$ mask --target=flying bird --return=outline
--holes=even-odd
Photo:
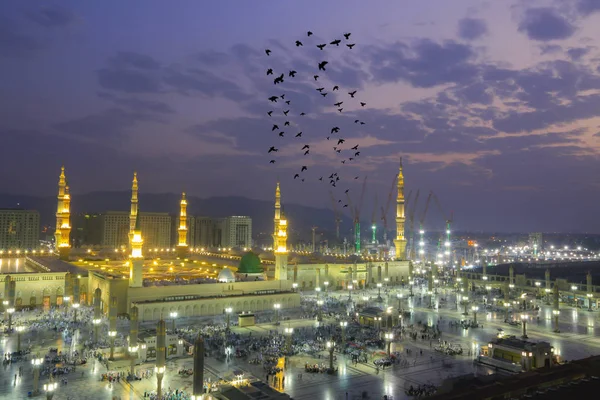
[[[272,75],[273,73],[273,69],[269,68],[266,73],[266,75]]]
[[[273,164],[275,163],[275,160],[270,160],[270,163]]]
[[[345,164],[345,161],[347,160],[342,160],[341,163],[344,164]]]
[[[290,70],[292,71],[289,71],[289,76],[291,77],[295,77],[295,76],[297,73],[298,72],[294,70]]]
[[[302,116],[307,115],[303,112],[299,114],[301,115],[299,116]]]
[[[338,108],[338,112],[339,110],[340,114],[343,110],[343,108]]]
[[[321,93],[322,96],[325,97],[327,96],[327,93]]]
[[[267,99],[270,100],[272,102],[277,102],[278,98],[277,96],[272,96]]]
[[[320,176],[319,181],[322,181],[323,179],[323,177],[321,177]]]
[[[308,155],[309,154],[309,150],[306,150],[304,153],[304,155]]]
[[[280,76],[274,79],[274,84],[276,84],[283,83],[284,81],[284,74],[281,74]]]
[[[348,193],[349,191],[349,189],[347,189],[346,188],[345,193]]]
[[[334,132],[336,133],[339,132],[340,128],[338,127],[334,127],[331,129],[331,133],[335,133]]]
[[[270,116],[272,116],[273,111],[271,111],[273,110],[269,111],[266,113]]]
[[[294,136],[296,137],[301,137],[302,136],[302,132],[299,132],[299,133]]]
[[[332,45],[334,45],[339,46],[339,45],[341,42],[341,40],[337,39],[333,41],[329,44]]]
[[[354,96],[357,92],[356,90],[352,92],[348,92],[348,94],[352,97],[350,98],[354,98]]]
[[[285,121],[284,126],[289,126],[290,124],[290,122],[289,121]]]
[[[323,50],[326,45],[327,44],[320,44],[316,46],[321,50]]]
[[[348,204],[344,204],[343,208],[347,208],[348,206]]]
[[[346,33],[342,35],[344,36],[346,40],[349,40],[349,38],[351,35],[351,33]]]
[[[283,113],[286,117],[287,116],[290,110],[287,110],[283,111]]]
[[[360,102],[360,104],[363,108],[366,104],[365,102]]]
[[[292,102],[289,100],[285,101],[286,104],[288,105]]]
[[[355,158],[351,157],[347,160],[351,161],[354,160],[354,159]]]
[[[356,180],[360,178],[357,176],[353,178]]]
[[[320,87],[322,88],[316,88],[317,91],[321,92],[326,88]]]
[[[328,140],[330,140],[330,137],[328,136],[325,138]]]
[[[285,99],[285,93],[280,96],[282,98],[280,99]]]
[[[356,45],[354,44],[346,44],[346,46],[350,49],[351,49]]]
[[[295,174],[294,176],[294,180],[295,179],[299,178],[299,174]]]
[[[274,152],[278,152],[278,149],[273,146],[268,150],[268,153]]]
[[[334,106],[339,107],[343,104],[343,101],[336,103],[334,103]]]
[[[321,70],[325,71],[326,70],[325,67],[328,63],[327,61],[323,61],[318,64],[318,69]]]
[[[307,170],[307,167],[306,166],[302,166],[301,171],[302,172]]]
[[[345,140],[341,138],[339,139],[337,144],[339,145],[344,143],[345,141]]]
[[[267,56],[269,56],[271,52],[271,50],[270,49],[266,49],[265,52]]]
[[[309,149],[310,147],[311,146],[307,144],[303,146],[301,150]]]
[[[286,132],[282,131],[280,133],[279,131],[279,136],[282,137],[284,137],[284,133]]]
[[[358,151],[356,152],[355,153],[355,157],[358,157],[360,154],[360,152]]]
[[[272,131],[278,130],[279,129],[278,125],[274,124],[272,128]]]
[[[357,118],[354,122],[355,123],[359,123],[360,122]]]
[[[336,153],[341,153],[341,149],[339,149],[334,151],[338,152]]]
[[[319,77],[319,75],[315,75],[313,76],[315,81],[317,81],[317,80]]]
[[[298,40],[297,39],[295,43],[296,47],[298,47],[303,46],[302,42],[301,42]]]
[[[356,145],[350,149],[354,150],[358,150],[359,145],[358,144]]]
[[[332,90],[333,91],[339,90],[339,86],[335,85]]]
[[[361,121],[360,124],[360,125],[364,125],[366,123]]]
[[[308,31],[307,34],[307,36],[311,36],[313,33],[310,31]]]

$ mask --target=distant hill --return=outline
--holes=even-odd
[[[261,233],[271,234],[273,227],[273,202],[258,200],[235,196],[228,197],[212,197],[208,198],[188,197],[188,214],[198,216],[221,217],[236,215],[250,216],[253,221],[253,231],[255,236]],[[317,226],[320,233],[324,233],[325,238],[333,238],[335,229],[334,212],[328,209],[310,207],[287,203],[284,206],[286,215],[290,222],[292,233],[297,239],[310,240],[311,236],[311,227]],[[101,213],[107,211],[130,211],[130,192],[110,192],[106,191],[76,195],[72,195],[71,213]],[[40,211],[41,225],[55,225],[56,197],[39,197],[4,194],[0,194],[0,208],[17,207]],[[175,214],[179,212],[180,194],[166,193],[162,194],[140,193],[140,210],[147,212],[165,212]],[[352,221],[348,216],[343,216],[340,228],[350,240],[351,235]]]

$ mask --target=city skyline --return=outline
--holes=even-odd
[[[2,193],[52,196],[61,163],[66,165],[74,195],[101,190],[127,190],[131,173],[137,169],[143,181],[140,192],[182,192],[201,197],[240,195],[270,201],[275,180],[281,179],[286,201],[331,209],[328,190],[316,182],[296,183],[291,178],[300,160],[290,151],[276,169],[268,165],[264,147],[271,142],[264,96],[272,88],[264,76],[264,48],[282,44],[286,48],[309,29],[326,39],[350,30],[357,44],[352,57],[334,71],[338,83],[362,91],[369,105],[368,110],[348,110],[347,119],[362,118],[370,122],[349,137],[363,148],[363,159],[351,169],[370,178],[362,219],[370,219],[375,192],[384,203],[397,168],[398,155],[403,155],[407,191],[436,192],[447,214],[453,209],[457,230],[598,232],[600,218],[596,209],[600,119],[595,117],[600,99],[600,54],[590,38],[599,36],[600,5],[584,0],[570,2],[550,1],[498,3],[460,0],[431,9],[426,4],[388,2],[374,9],[359,3],[328,3],[317,6],[240,4],[234,7],[186,2],[176,10],[158,2],[147,2],[142,10],[132,4],[82,4],[71,1],[38,5],[13,2],[2,4],[0,39],[1,72],[10,78],[4,86],[0,135],[5,144],[0,152]],[[311,129],[329,126],[341,118],[306,95],[305,106],[313,112]],[[311,167],[323,174],[334,162],[324,141],[311,141]],[[267,21],[286,21],[270,32]],[[286,65],[298,62],[290,52]],[[351,187],[357,197],[360,183]]]

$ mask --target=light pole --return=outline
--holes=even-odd
[[[46,394],[46,399],[48,400],[52,400],[54,393],[58,386],[58,383],[54,382],[50,382],[48,383],[43,385],[43,388]]]
[[[15,312],[15,308],[12,307],[7,309],[8,317],[8,331],[11,332],[12,330],[12,314]]]
[[[328,341],[327,343],[327,347],[329,350],[329,369],[330,373],[333,373],[334,370],[333,365],[333,356],[335,347],[335,343],[332,341]]]
[[[342,338],[342,345],[345,346],[346,340],[346,328],[348,324],[348,322],[346,321],[341,321],[340,323]]]
[[[280,303],[276,303],[273,305],[275,312],[275,325],[279,325],[279,311],[281,307],[281,305]]]
[[[3,310],[5,313],[5,319],[7,319],[7,314],[6,316],[8,305],[9,307],[9,301],[7,300],[3,300],[2,302],[3,306]]]
[[[292,337],[294,329],[291,327],[287,327],[283,329],[286,336],[286,348],[289,355],[291,352]]]
[[[560,333],[558,321],[559,320],[560,310],[555,309],[555,310],[552,311],[554,319],[554,332],[556,333]]]
[[[229,331],[230,329],[230,317],[233,310],[232,307],[227,307],[226,309],[225,307],[226,319],[226,330]]]
[[[398,293],[396,294],[398,301],[398,306],[399,314],[402,314],[403,312],[403,306],[402,308],[403,302],[403,295],[402,293]]]
[[[329,283],[330,282],[326,281],[324,282],[325,288],[325,296],[327,296]]]
[[[588,311],[592,311],[592,304],[593,294],[591,293],[587,293],[586,295],[588,298]]]
[[[92,320],[92,322],[94,326],[94,342],[97,343],[98,343],[99,337],[99,326],[102,321],[100,318],[96,318]]]
[[[71,299],[70,296],[63,296],[64,311],[65,317],[68,313],[68,303],[69,303]]]
[[[298,287],[298,283],[294,282],[293,284],[292,282],[292,287],[295,292],[297,291]]]
[[[478,306],[472,306],[473,316],[473,321],[474,325],[477,325],[477,312],[479,308]]]
[[[508,321],[509,311],[510,303],[508,302],[504,302],[503,304],[505,308],[505,322]]]
[[[317,299],[321,298],[320,297],[321,288],[320,287],[316,287],[315,290],[317,295]]]
[[[135,364],[139,348],[139,346],[135,345],[137,346],[130,346],[128,347],[130,358],[130,374],[132,377],[135,376]]]
[[[393,340],[394,336],[392,332],[387,332],[389,333],[385,333],[384,337],[387,343],[387,354],[389,358],[391,355],[391,344]]]
[[[172,331],[175,332],[176,325],[175,325],[178,314],[176,311],[171,311],[169,314],[169,315],[172,320]]]
[[[527,339],[528,338],[526,328],[527,324],[528,316],[527,314],[523,314],[521,315],[522,323],[522,337],[523,339]]]
[[[33,394],[38,394],[39,392],[39,386],[40,370],[41,364],[42,366],[44,362],[44,358],[35,358],[31,360],[31,363],[33,367]]]
[[[322,300],[318,300],[317,302],[318,308],[318,322],[322,322],[323,318],[322,317],[322,310],[323,302]]]
[[[351,301],[352,300],[352,296],[351,294],[353,287],[352,283],[347,285],[348,293],[348,301]]]
[[[114,358],[115,338],[117,334],[117,332],[113,330],[112,330],[108,332],[108,335],[110,339],[110,355],[109,360],[113,361],[115,359]]]
[[[468,296],[464,296],[462,299],[462,302],[464,307],[464,311],[463,315],[468,316],[468,312],[467,308],[469,303],[469,299]]]
[[[24,326],[18,326],[14,328],[17,333],[17,352],[20,353],[21,351],[21,335],[25,328]]]
[[[383,300],[381,296],[381,289],[382,285],[379,281],[379,283],[377,283],[378,293],[377,301],[381,303]]]
[[[72,307],[74,311],[74,317],[73,322],[76,323],[77,323],[77,316],[78,308],[80,307],[80,303],[74,303],[73,302]]]

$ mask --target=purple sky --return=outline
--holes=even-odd
[[[400,154],[404,156],[407,191],[421,189],[421,201],[431,189],[439,196],[445,213],[454,212],[457,230],[600,232],[599,192],[600,152],[600,52],[594,39],[600,37],[600,0],[470,1],[466,0],[390,1],[191,1],[120,1],[63,1],[25,2],[13,0],[0,3],[0,192],[53,195],[61,162],[65,164],[73,193],[129,189],[133,169],[138,170],[141,192],[186,192],[197,196],[238,195],[271,200],[276,179],[281,178],[284,201],[330,207],[329,187],[316,179],[337,170],[344,179],[334,194],[340,198],[348,187],[357,203],[360,181],[353,176],[369,176],[362,217],[370,220],[376,195],[385,204]],[[293,100],[290,132],[282,140],[272,131],[267,109],[281,114],[281,101],[272,107],[266,97],[283,93]],[[340,126],[347,145],[360,144],[361,157],[343,166],[325,138],[331,126]],[[275,87],[265,73],[268,66],[282,73],[295,68],[299,76]],[[348,31],[355,49],[329,46],[322,52],[314,46],[341,37]],[[311,78],[318,62],[324,60],[331,62],[317,84]],[[430,229],[442,228],[442,214],[434,207],[430,213]],[[341,88],[323,100],[314,89],[320,86]],[[291,178],[303,164],[309,167],[304,184]],[[266,151],[272,145],[280,148],[273,166]],[[344,101],[344,113],[337,113],[332,100]],[[312,152],[305,158],[299,148],[308,143]],[[305,132],[302,140],[292,137],[296,130]],[[358,90],[355,102],[345,92]],[[264,53],[265,47],[274,50],[269,58]],[[353,124],[355,119],[366,121],[365,125]],[[298,38],[306,45],[295,48]],[[358,100],[368,103],[361,109]]]

